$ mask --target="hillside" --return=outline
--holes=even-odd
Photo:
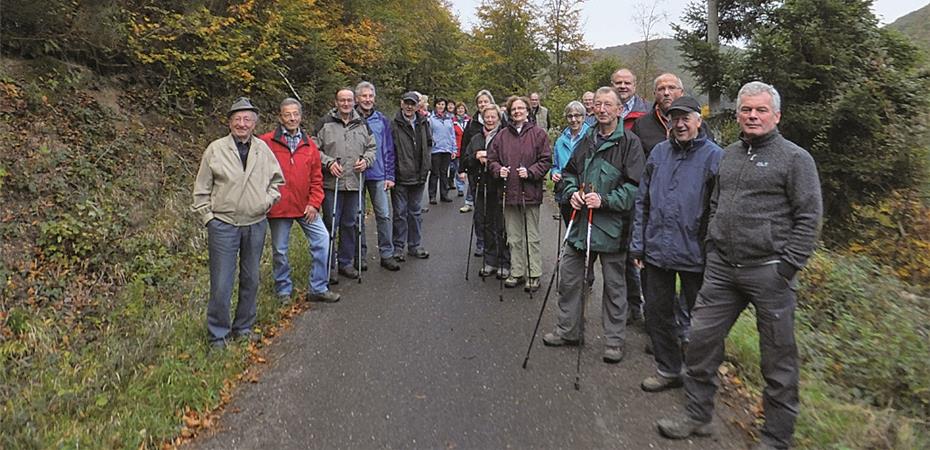
[[[921,8],[906,15],[901,17],[887,26],[890,29],[894,29],[911,38],[910,42],[922,49],[930,55],[930,4]]]

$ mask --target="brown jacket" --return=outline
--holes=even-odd
[[[500,167],[510,167],[510,175],[507,180],[506,194],[506,205],[520,205],[524,202],[529,205],[536,205],[541,204],[543,197],[543,182],[552,162],[552,156],[547,133],[541,128],[530,122],[525,122],[519,134],[512,123],[499,131],[497,135],[488,147],[488,165],[493,177],[500,178]],[[522,166],[527,168],[529,175],[527,179],[521,179],[517,174],[517,169]]]

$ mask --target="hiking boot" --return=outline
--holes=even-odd
[[[359,277],[359,273],[354,267],[350,266],[343,266],[338,269],[338,273],[343,276],[350,279],[356,279]]]
[[[493,275],[498,272],[496,271],[499,270],[495,267],[490,265],[485,264],[479,271],[479,276],[483,277],[487,277]]]
[[[699,422],[685,415],[681,415],[676,417],[661,419],[656,422],[657,429],[662,436],[671,439],[684,439],[693,436],[707,437],[713,435],[713,430],[711,422]]]
[[[398,271],[400,268],[400,266],[396,260],[392,257],[382,258],[379,264],[384,268],[390,271]]]
[[[468,204],[466,204],[460,208],[459,211],[461,213],[467,213],[473,211],[473,206]]]
[[[603,354],[603,361],[610,364],[614,364],[618,363],[622,361],[624,357],[624,351],[622,346],[607,346]]]
[[[580,340],[569,340],[564,338],[560,335],[556,333],[553,332],[545,334],[542,338],[544,345],[553,347],[566,346],[576,346],[580,344]]]
[[[511,275],[506,278],[504,282],[504,286],[507,288],[513,288],[523,281],[523,277],[515,277]]]
[[[527,292],[534,292],[539,290],[540,286],[540,282],[539,277],[530,277],[523,288]]]
[[[312,302],[316,302],[333,303],[337,302],[341,300],[340,294],[335,293],[329,290],[323,292],[317,293],[312,293],[308,295],[308,300]]]
[[[429,254],[426,250],[422,248],[419,248],[415,250],[410,252],[410,256],[412,256],[419,259],[425,259],[429,258]]]
[[[396,253],[393,255],[393,259],[397,262],[405,262],[406,260],[406,256],[402,252],[400,253]]]
[[[501,279],[505,279],[510,277],[510,269],[508,268],[502,268],[504,267],[500,268],[497,274],[496,278]]]
[[[641,389],[646,392],[659,392],[670,389],[679,388],[683,386],[683,381],[681,376],[670,378],[658,374],[653,376],[648,377],[641,382]]]

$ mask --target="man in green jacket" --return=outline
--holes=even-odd
[[[644,153],[639,139],[631,133],[625,133],[618,117],[622,104],[616,92],[611,87],[601,87],[595,94],[594,109],[598,124],[587,132],[562,172],[565,183],[563,198],[568,198],[575,212],[575,222],[569,235],[560,268],[561,272],[558,322],[555,331],[544,336],[542,341],[548,346],[579,345],[582,341],[580,322],[582,318],[584,292],[593,281],[592,268],[596,259],[601,258],[603,280],[602,319],[606,344],[603,360],[608,363],[618,363],[623,359],[627,310],[625,273],[631,212],[633,207],[639,180],[644,168]],[[592,214],[590,245],[591,258],[588,263],[588,280],[584,280],[588,228],[587,219],[589,210]]]
[[[228,111],[229,135],[212,142],[204,152],[194,186],[192,210],[197,213],[208,231],[210,278],[210,296],[207,309],[207,326],[211,345],[220,348],[225,347],[227,338],[257,339],[250,331],[256,319],[256,299],[259,283],[259,267],[267,226],[266,214],[280,198],[279,188],[284,182],[282,172],[275,157],[267,145],[252,134],[258,121],[258,111],[247,98],[239,98]],[[234,320],[230,323],[230,305],[237,265],[240,269],[238,303]]]

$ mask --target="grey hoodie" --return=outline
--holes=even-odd
[[[776,130],[766,135],[752,140],[741,140],[728,146],[724,151],[710,205],[708,237],[708,251],[716,250],[721,258],[731,265],[750,266],[779,262],[788,263],[779,265],[779,272],[789,278],[805,264],[815,247],[822,216],[821,188],[815,162],[807,151],[784,138]]]

